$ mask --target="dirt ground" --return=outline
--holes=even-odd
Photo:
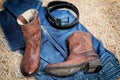
[[[113,52],[118,59],[120,63],[120,0],[67,0],[65,1],[71,2],[76,5],[79,10],[80,14],[80,22],[85,26],[99,39],[104,43],[104,46],[112,52]],[[0,29],[0,80],[35,80],[35,78],[34,77],[28,78],[24,77],[21,73],[19,69],[19,65],[21,61],[22,55],[20,55],[18,51],[14,52],[10,51],[8,44],[6,40],[3,32],[2,31],[1,26]],[[44,7],[48,2],[53,1],[51,0],[43,0]],[[2,10],[2,4],[4,0],[0,0],[0,10]]]

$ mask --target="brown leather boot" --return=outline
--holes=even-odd
[[[98,54],[96,54],[93,48],[92,43],[92,35],[89,33],[77,31],[77,32],[74,33],[68,38],[69,50],[70,53],[66,61],[65,62],[50,64],[46,66],[45,70],[46,72],[55,76],[68,76],[74,74],[79,71],[79,70],[84,69],[86,73],[96,72],[100,70],[102,65],[102,64],[99,58]]]
[[[17,21],[21,28],[24,35],[26,45],[25,52],[22,59],[20,66],[21,72],[22,72],[24,76],[29,76],[34,74],[39,69],[40,63],[40,49],[41,41],[42,33],[40,25],[40,21],[37,10],[34,9],[30,9],[28,10],[19,16],[18,15]]]

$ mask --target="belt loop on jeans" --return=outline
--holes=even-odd
[[[77,7],[72,4],[68,2],[62,1],[53,1],[49,3],[46,8],[47,12],[47,16],[46,14],[49,23],[53,26],[52,27],[63,30],[65,29],[69,29],[73,27],[77,24],[78,24],[79,20],[79,12],[77,8],[75,8]],[[73,22],[71,23],[69,23],[69,17],[67,17],[68,22],[67,20],[66,22],[68,23],[64,25],[62,25],[62,19],[57,18],[52,15],[51,12],[55,11],[57,9],[61,9],[62,8],[66,8],[72,10],[77,16]]]

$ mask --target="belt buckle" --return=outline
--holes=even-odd
[[[56,21],[56,25],[58,26],[62,26],[62,23],[69,23],[69,17],[68,16],[60,19],[57,18]]]

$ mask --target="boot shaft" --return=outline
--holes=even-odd
[[[25,40],[26,39],[30,39],[28,38],[34,37],[32,36],[36,34],[39,33],[40,30],[41,32],[40,24],[40,20],[38,15],[38,11],[34,9],[30,9],[28,10],[19,16],[18,15],[17,21],[21,28],[24,35]]]
[[[99,58],[98,54],[96,53],[95,52],[93,48],[92,41],[92,35],[89,33],[78,31],[77,31],[71,35],[68,39],[69,48],[70,54],[68,58],[68,60],[69,60],[73,59],[73,61],[75,56],[76,60],[78,59],[79,61],[81,58],[81,62],[83,62],[87,60],[95,59]]]
[[[92,41],[92,35],[89,33],[82,32],[78,31],[77,31],[71,35],[68,39],[69,49],[69,51],[75,53],[73,52],[80,54],[78,53],[82,53],[93,50]]]

